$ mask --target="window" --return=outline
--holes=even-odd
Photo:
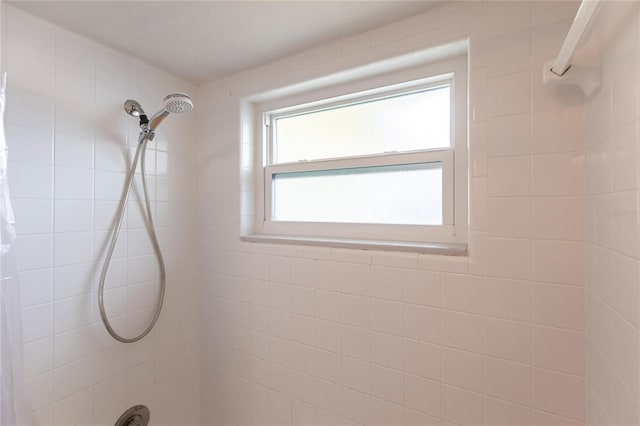
[[[340,88],[339,95],[322,99],[322,91],[308,96],[297,96],[261,104],[255,111],[261,139],[261,174],[258,187],[263,190],[256,208],[258,233],[280,236],[330,238],[422,243],[466,243],[467,200],[466,131],[466,60],[457,59],[412,71],[421,78],[403,79],[402,73],[393,77],[381,78]]]

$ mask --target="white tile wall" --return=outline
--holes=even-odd
[[[585,163],[582,97],[543,88],[540,77],[542,64],[556,54],[579,3],[575,2],[472,2],[441,6],[429,12],[204,85],[201,91],[207,119],[200,128],[200,179],[207,188],[200,199],[202,293],[202,406],[203,424],[378,424],[397,425],[468,424],[503,425],[582,424],[585,418],[584,379],[584,219]],[[241,120],[241,98],[464,37],[470,40],[471,257],[465,258],[239,243],[241,209],[240,176],[250,175],[240,141],[248,124]]]
[[[196,95],[196,88],[141,63],[30,16],[10,6],[6,6],[6,64],[8,75],[7,137],[10,154],[9,170],[18,234],[17,241],[23,306],[24,356],[29,408],[34,412],[34,425],[112,425],[127,407],[141,402],[150,406],[154,425],[199,424],[199,330],[196,278],[196,184],[194,114],[168,120],[159,131],[158,141],[150,145],[149,159],[153,197],[164,201],[152,203],[169,274],[165,307],[155,330],[140,343],[130,345],[118,344],[106,334],[97,314],[97,281],[107,235],[122,188],[128,150],[135,146],[137,125],[122,112],[122,104],[127,97],[136,98],[151,110],[166,93],[180,90]],[[140,309],[154,304],[156,288],[154,263],[143,263],[149,251],[137,210],[132,205],[108,279],[107,310],[116,328],[126,334],[134,334],[136,322],[147,322],[150,311]],[[162,198],[157,180],[169,188]]]
[[[604,5],[593,36],[602,41],[603,85],[601,91],[585,105],[586,122],[585,131],[587,145],[586,158],[586,253],[588,265],[586,272],[586,418],[589,425],[627,425],[640,423],[640,325],[637,320],[640,313],[640,296],[638,292],[638,274],[640,270],[638,192],[640,183],[637,172],[639,139],[638,134],[638,104],[640,97],[638,86],[640,43],[640,10],[637,3],[611,2]]]
[[[579,94],[543,88],[539,77],[541,64],[556,54],[578,2],[481,2],[443,5],[426,13],[232,76],[201,88],[199,174],[195,176],[194,114],[166,123],[149,153],[154,208],[169,272],[166,306],[156,330],[139,345],[117,345],[104,333],[95,308],[96,271],[123,182],[126,164],[137,135],[136,125],[121,113],[121,101],[131,96],[146,104],[158,103],[164,92],[197,90],[145,65],[7,7],[6,67],[9,72],[9,105],[6,120],[11,157],[10,174],[18,227],[28,396],[35,424],[110,424],[133,403],[149,403],[157,424],[199,424],[202,404],[202,424],[452,424],[519,425],[640,424],[640,321],[637,157],[639,96],[637,91],[640,15],[637,4],[606,2],[595,36],[604,41],[604,89],[584,108]],[[241,131],[240,98],[452,40],[470,38],[471,257],[463,258],[239,243]],[[109,278],[108,306],[115,324],[130,333],[148,319],[155,274],[138,209],[130,208]],[[196,288],[195,256],[200,256],[201,289]],[[199,219],[196,229],[194,204],[199,197]]]

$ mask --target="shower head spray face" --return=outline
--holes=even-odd
[[[162,109],[151,118],[149,125],[149,130],[155,131],[165,118],[171,114],[179,114],[189,112],[193,107],[193,103],[190,97],[183,93],[174,93],[167,95],[164,99]]]
[[[190,111],[193,107],[193,103],[190,97],[183,93],[175,93],[167,95],[164,99],[163,106],[164,110],[170,113],[177,114],[185,113]]]

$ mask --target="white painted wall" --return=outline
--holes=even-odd
[[[109,337],[97,314],[97,278],[110,227],[123,186],[128,154],[133,152],[137,139],[137,123],[122,111],[124,99],[137,98],[149,111],[160,107],[163,95],[177,90],[195,94],[196,88],[142,63],[32,17],[6,5],[5,64],[9,79],[6,125],[10,159],[9,171],[18,233],[19,264],[23,306],[24,356],[30,409],[34,411],[34,425],[113,424],[125,409],[141,402],[151,407],[153,424],[199,424],[198,303],[196,296],[196,199],[197,195],[195,114],[167,119],[147,155],[155,219],[168,270],[166,304],[155,330],[139,343],[124,346]],[[138,201],[131,202],[108,282],[107,309],[118,331],[131,336],[150,320],[157,292],[155,260],[142,223]]]
[[[199,160],[202,292],[202,424],[499,424],[584,424],[584,195],[583,104],[581,95],[571,91],[559,93],[542,86],[541,65],[556,54],[578,6],[576,2],[473,2],[450,5],[226,78],[201,88]],[[470,257],[453,258],[425,255],[240,243],[241,204],[251,202],[240,190],[240,180],[250,178],[251,171],[239,148],[249,124],[240,118],[242,98],[288,86],[461,38],[470,38]]]

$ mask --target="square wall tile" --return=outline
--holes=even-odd
[[[489,117],[495,117],[513,114],[528,112],[530,107],[530,75],[528,71],[488,79],[488,91],[487,95],[488,103],[488,113]]]
[[[531,162],[530,157],[526,156],[511,156],[505,157],[488,158],[488,166],[487,191],[490,197],[507,197],[528,196],[530,193],[530,178]]]
[[[533,375],[533,403],[534,407],[580,421],[584,420],[585,405],[583,396],[584,382],[583,378],[571,375],[535,368]]]

